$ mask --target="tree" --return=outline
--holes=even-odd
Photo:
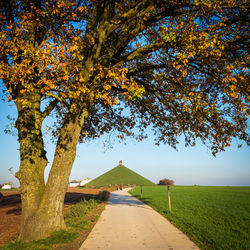
[[[147,0],[137,1],[91,0],[61,0],[57,1],[33,0],[10,0],[0,2],[0,22],[0,77],[4,86],[3,94],[17,105],[18,117],[15,125],[18,131],[18,138],[20,145],[20,168],[16,175],[19,180],[22,200],[22,220],[20,238],[26,241],[46,237],[53,231],[65,228],[62,211],[64,198],[70,173],[75,156],[77,143],[116,131],[119,139],[123,140],[125,136],[131,136],[139,141],[146,137],[146,128],[151,128],[155,133],[156,143],[167,143],[176,149],[180,134],[185,136],[186,145],[194,145],[197,138],[207,145],[215,154],[229,146],[233,137],[249,142],[246,123],[249,112],[249,94],[247,61],[249,32],[248,21],[248,3],[244,0],[214,1],[206,0]],[[42,127],[43,121],[52,114],[55,119],[55,124],[52,128],[52,135],[57,141],[52,167],[46,185],[44,179],[44,170],[48,162],[43,140]]]
[[[169,179],[165,178],[161,180],[160,180],[158,185],[164,185],[173,186],[174,184],[174,180]]]

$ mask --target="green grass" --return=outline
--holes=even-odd
[[[112,185],[118,184],[126,185],[130,184],[151,186],[155,184],[150,181],[142,176],[124,166],[118,166],[98,177],[90,182],[86,184],[86,186],[93,187],[93,186],[100,187]]]
[[[11,242],[4,246],[0,248],[2,250],[17,250],[15,249],[22,250],[49,249],[53,249],[56,244],[65,244],[74,241],[79,236],[81,231],[85,229],[85,228],[89,223],[88,219],[87,221],[84,216],[88,213],[104,200],[101,196],[97,196],[91,199],[82,201],[72,206],[69,212],[65,216],[65,221],[68,231],[62,230],[52,233],[50,237],[38,241],[34,241],[27,243],[18,240]],[[97,216],[93,218],[95,221],[99,218]]]
[[[167,218],[181,230],[187,234],[192,240],[198,244],[201,249],[250,249],[250,187],[214,187],[192,186],[179,186],[171,187],[171,203],[172,211],[170,215],[168,208],[167,186],[157,186],[155,187],[143,187],[143,197],[141,200],[148,204]],[[140,199],[140,187],[137,187],[129,192]]]
[[[1,193],[2,192],[11,191],[18,190],[18,188],[16,188],[4,189],[0,188]]]
[[[83,217],[90,211],[97,206],[100,202],[99,200],[95,199],[92,199],[88,200],[82,201],[73,206],[72,207],[70,211],[65,215],[65,222],[67,227],[70,228],[74,228],[79,230],[83,230],[85,227],[85,226],[89,224],[89,221],[84,219]]]
[[[53,249],[53,246],[57,244],[65,244],[69,242],[74,241],[79,235],[79,233],[71,230],[69,231],[61,230],[56,232],[52,233],[50,237],[42,240],[29,242],[30,243],[25,243],[21,241],[17,241],[13,243],[9,243],[6,245],[0,248],[2,250],[31,250],[42,249],[46,250]]]

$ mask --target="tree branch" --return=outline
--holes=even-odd
[[[144,46],[134,50],[125,55],[118,58],[117,59],[118,62],[113,66],[118,67],[120,66],[125,62],[131,61],[132,60],[140,56],[142,56],[148,54],[157,50],[163,47],[163,43],[159,43],[157,44],[153,44]]]
[[[54,99],[46,108],[42,113],[42,119],[44,119],[49,115],[59,102],[59,101],[58,99]]]

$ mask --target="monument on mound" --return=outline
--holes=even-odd
[[[119,161],[119,165],[105,173],[94,179],[88,183],[87,182],[86,186],[93,187],[107,186],[114,185],[120,185],[118,184],[126,185],[130,184],[131,185],[137,185],[152,186],[157,184],[154,184],[154,183],[142,176],[128,168],[123,165],[122,161]]]

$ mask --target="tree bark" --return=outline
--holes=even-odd
[[[45,187],[44,174],[44,170],[47,164],[46,152],[44,149],[44,144],[42,136],[42,121],[39,101],[35,101],[36,97],[35,96],[31,107],[22,108],[20,105],[17,105],[18,111],[18,118],[16,123],[16,127],[18,130],[18,138],[20,146],[20,168],[16,175],[20,182],[20,187],[22,203],[22,209],[21,230],[20,234],[21,238],[24,233],[29,217],[34,214],[37,210],[42,198],[44,191]]]
[[[60,130],[59,136],[55,152],[52,166],[45,189],[36,211],[30,215],[24,228],[22,228],[22,233],[21,238],[26,241],[35,240],[47,237],[54,231],[66,228],[63,215],[63,207],[65,194],[67,189],[69,176],[73,165],[76,153],[76,148],[83,123],[86,116],[88,115],[86,109],[78,114],[69,114],[64,124]]]

